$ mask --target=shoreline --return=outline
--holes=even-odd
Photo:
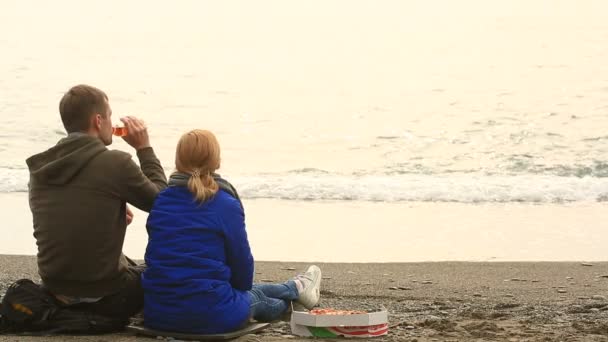
[[[377,341],[485,341],[489,340],[512,341],[608,341],[608,262],[581,263],[577,262],[414,262],[410,263],[320,263],[324,279],[322,285],[320,306],[347,309],[367,309],[385,306],[389,312],[389,336],[369,340]],[[0,255],[0,294],[10,282],[22,277],[37,278],[34,256]],[[306,263],[284,262],[256,262],[255,282],[282,282],[306,267]],[[17,337],[19,341],[152,341],[152,339],[121,333],[98,336]],[[236,341],[311,341],[291,336],[288,322],[277,322],[259,334],[241,337]],[[13,335],[0,336],[0,341],[16,341]]]
[[[481,204],[408,202],[388,203],[337,201],[329,202],[287,201],[258,199],[244,201],[249,240],[255,260],[350,262],[413,262],[456,261],[602,261],[607,257],[604,245],[608,244],[608,233],[603,222],[608,222],[608,202],[556,204],[489,203]],[[33,233],[27,193],[1,193],[0,206],[12,213],[0,230],[4,240],[0,242],[0,251],[5,254],[31,255],[37,252]],[[136,209],[133,223],[126,230],[124,253],[135,259],[143,258],[147,241],[145,225],[147,214]]]
[[[424,264],[503,264],[515,265],[520,264],[524,265],[529,264],[587,264],[585,263],[597,264],[608,263],[608,252],[606,260],[591,260],[587,259],[575,260],[498,260],[432,260],[406,261],[377,261],[367,262],[363,261],[343,262],[304,261],[300,260],[290,261],[292,260],[255,260],[255,263],[282,264],[290,263],[293,264],[325,264],[348,265],[376,265],[380,266],[391,265]],[[35,255],[27,254],[19,254],[5,253],[0,255],[0,257],[11,257],[26,258],[35,257]],[[138,262],[143,262],[143,259],[138,258],[132,259]]]

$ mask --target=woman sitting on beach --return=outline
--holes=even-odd
[[[292,300],[309,309],[315,306],[319,300],[321,272],[317,266],[312,266],[305,272],[282,284],[253,284],[254,263],[247,237],[243,207],[235,189],[214,172],[220,167],[220,148],[216,138],[210,131],[194,130],[182,135],[176,150],[176,171],[170,178],[168,188],[160,193],[148,217],[147,226],[149,237],[145,258],[147,268],[141,277],[144,290],[144,326],[153,329],[185,333],[210,334],[224,333],[236,330],[245,325],[250,318],[266,322],[277,320],[288,311]]]

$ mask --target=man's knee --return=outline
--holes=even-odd
[[[135,266],[129,267],[125,282],[119,291],[113,294],[104,297],[98,302],[91,306],[92,310],[99,314],[118,317],[127,319],[141,311],[143,308],[144,295],[141,283],[141,274],[146,267]]]

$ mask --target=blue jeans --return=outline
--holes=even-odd
[[[251,300],[250,309],[250,316],[260,322],[270,322],[278,319],[290,308],[290,302],[299,299],[298,291],[295,282],[291,280],[281,284],[253,284],[252,290],[248,291]]]

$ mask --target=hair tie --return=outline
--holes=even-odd
[[[200,173],[200,169],[196,168],[198,169],[194,169],[192,173],[192,177],[194,177],[199,178],[201,174]]]

